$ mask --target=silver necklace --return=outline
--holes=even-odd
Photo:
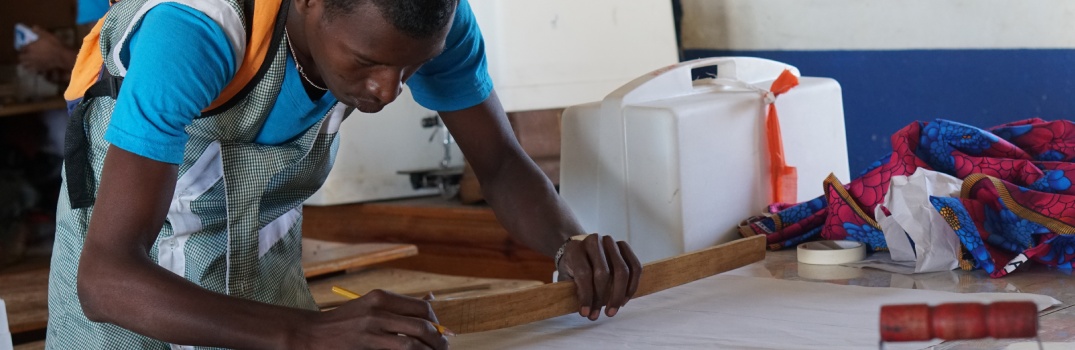
[[[293,47],[289,36],[286,27],[284,30],[286,39],[290,50],[294,60],[295,64],[297,70],[305,81],[315,88],[324,91],[329,90],[314,83],[305,73],[303,67],[299,63],[297,56]]]

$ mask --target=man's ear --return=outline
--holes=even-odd
[[[303,15],[307,15],[311,13],[318,13],[322,12],[324,4],[324,0],[292,0],[294,4],[295,9],[298,13]]]

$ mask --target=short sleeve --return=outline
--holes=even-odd
[[[416,102],[426,108],[437,111],[456,111],[474,106],[488,98],[493,89],[493,84],[488,72],[482,35],[467,0],[460,0],[453,22],[446,39],[445,51],[431,61],[421,67],[407,82]]]
[[[103,17],[110,7],[109,0],[78,0],[77,3],[76,24],[81,25],[93,23]]]
[[[144,157],[163,162],[177,164],[182,163],[184,150],[189,137],[185,129],[219,94],[234,75],[237,68],[230,42],[220,25],[204,14],[187,6],[175,3],[164,3],[154,7],[143,18],[128,42],[129,46],[128,70],[123,82],[105,139],[117,147]]]

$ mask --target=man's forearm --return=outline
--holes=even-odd
[[[281,307],[228,296],[206,290],[155,264],[146,257],[127,257],[98,254],[88,246],[83,253],[78,279],[79,294],[85,313],[94,321],[111,323],[149,337],[176,344],[234,348],[255,348],[262,349],[285,348],[295,335],[300,324],[317,312]]]
[[[554,257],[561,246],[566,247],[557,269],[576,281],[580,315],[596,321],[603,306],[607,308],[607,315],[612,316],[637,290],[642,267],[626,242],[617,242],[609,235],[590,235],[584,240],[564,244],[569,237],[585,233],[567,206],[556,192],[548,179],[524,152],[515,137],[495,91],[480,104],[459,111],[441,111],[441,118],[455,136],[481,184],[482,191],[500,222],[515,239],[547,256]]]
[[[483,194],[492,207],[498,220],[515,239],[547,256],[553,256],[566,239],[574,235],[585,233],[569,209],[556,192],[552,184],[531,159],[524,154],[503,163],[498,169],[499,174],[489,177],[488,181],[482,182],[482,190]]]

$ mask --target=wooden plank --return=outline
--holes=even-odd
[[[364,295],[375,288],[416,297],[421,297],[432,291],[437,300],[481,295],[511,291],[543,284],[539,281],[498,279],[443,275],[409,270],[383,268],[375,268],[312,281],[309,286],[315,300],[321,308],[335,307],[348,299],[331,292],[331,286],[339,286]]]
[[[351,243],[381,242],[400,243],[459,243],[461,233],[467,237],[466,242],[477,246],[496,249],[510,243],[510,239],[495,217],[490,208],[483,206],[467,206],[434,197],[417,199],[327,206],[304,206],[303,232],[306,237],[329,241]]]
[[[415,199],[329,206],[308,206],[304,208],[303,232],[305,237],[337,242],[358,243],[407,243],[416,245],[421,253],[416,256],[389,262],[386,266],[445,274],[492,278],[538,280],[549,281],[553,270],[551,258],[536,252],[513,240],[499,223],[489,206],[469,206],[435,197]]]
[[[315,239],[304,238],[302,244],[302,264],[305,276],[307,278],[350,269],[358,268],[416,255],[418,251],[416,246],[410,244],[376,243],[353,244],[323,241]]]
[[[533,287],[513,292],[478,297],[431,301],[432,306],[441,324],[458,334],[477,332],[511,327],[576,312],[579,308],[574,281],[565,281]],[[636,298],[640,297],[763,260],[765,256],[765,239],[761,235],[738,240],[696,252],[654,262],[645,265]]]
[[[378,266],[415,270],[447,275],[468,276],[490,278],[535,280],[547,283],[552,282],[552,274],[554,270],[552,259],[541,254],[520,246],[508,252],[468,246],[464,243],[448,245],[419,244],[420,254],[412,257],[395,260]]]
[[[0,298],[5,300],[10,331],[13,334],[44,329],[47,325],[48,315],[47,298],[49,267],[47,257],[30,257],[19,264],[0,270]]]

